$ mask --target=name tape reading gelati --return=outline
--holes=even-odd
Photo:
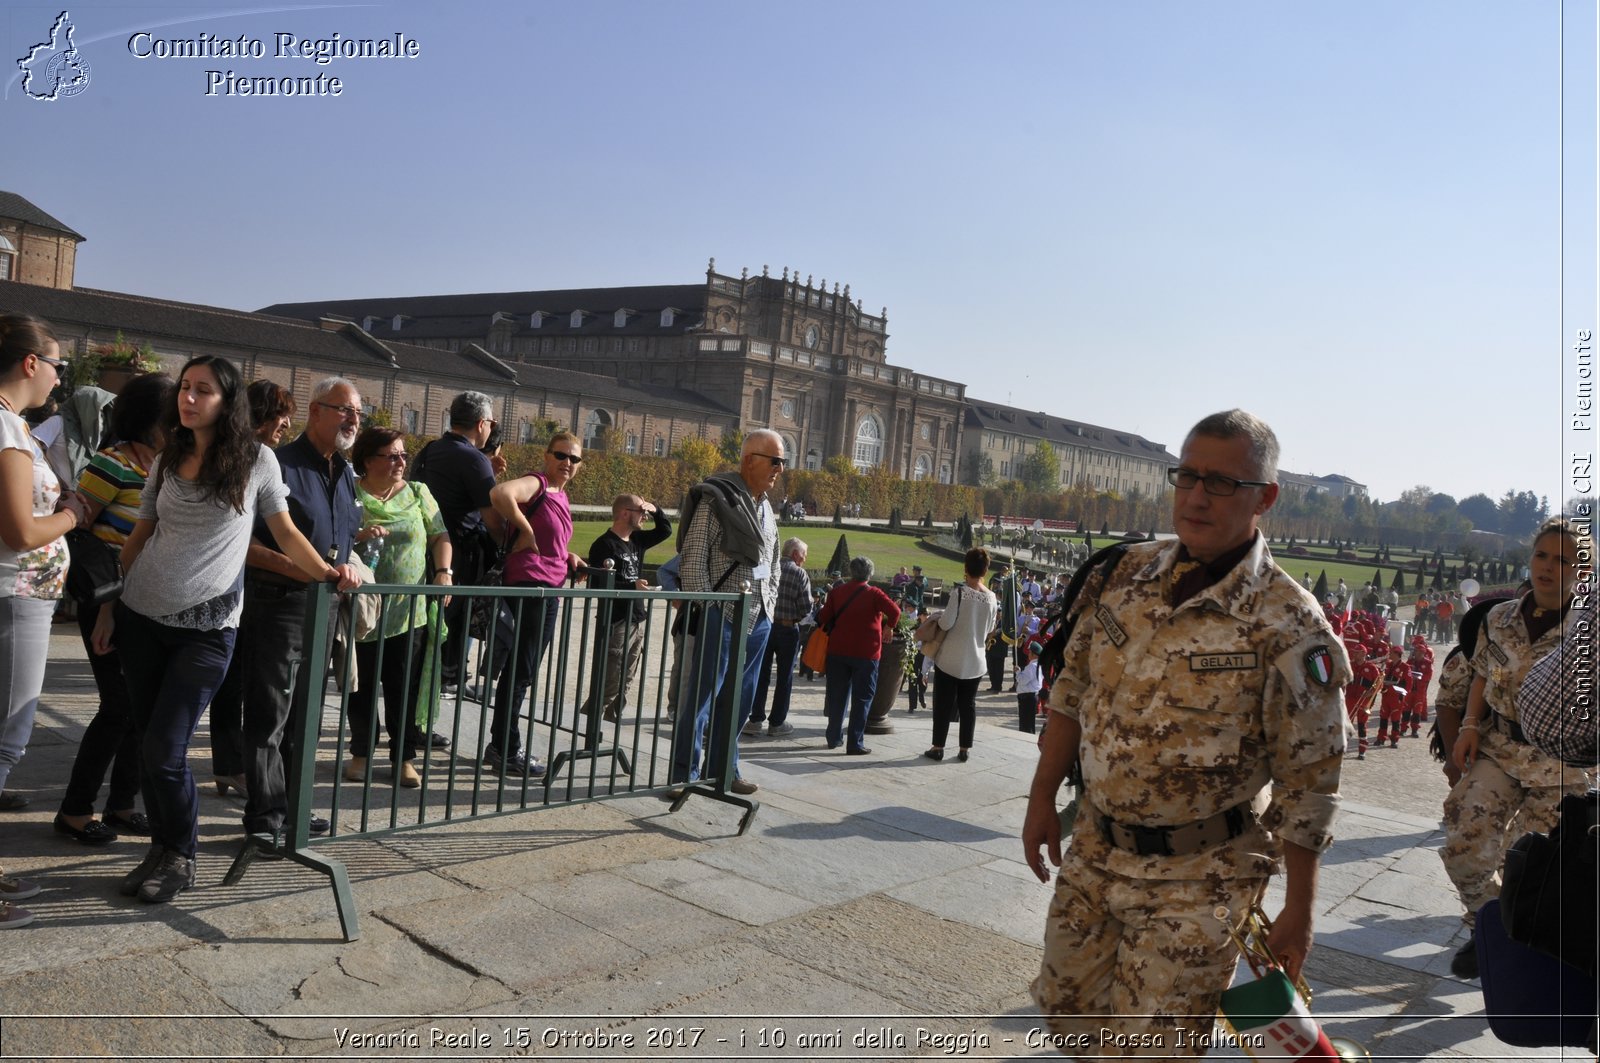
[[[159,37],[149,31],[137,31],[128,38],[127,47],[133,58],[144,60],[202,60],[229,59],[241,61],[308,60],[318,66],[327,66],[337,60],[389,59],[394,60],[413,60],[421,57],[421,44],[417,39],[398,31],[383,37],[351,37],[337,32],[323,37],[305,37],[289,32],[276,32],[269,38],[244,35],[225,37],[202,31],[195,36],[177,38]],[[284,75],[251,76],[229,69],[209,69],[205,71],[205,96],[342,96],[345,86],[343,79],[321,71],[314,76]]]

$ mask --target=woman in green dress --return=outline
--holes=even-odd
[[[427,580],[431,555],[434,585],[452,585],[452,548],[438,506],[425,485],[404,479],[407,457],[401,431],[375,426],[366,428],[355,441],[349,458],[358,476],[357,498],[364,510],[363,527],[355,538],[381,584],[421,584]],[[381,627],[357,642],[355,652],[359,689],[349,697],[350,757],[344,768],[347,781],[363,781],[374,737],[373,706],[381,683],[384,699],[384,721],[389,740],[389,756],[401,787],[419,787],[422,779],[414,764],[420,731],[409,724],[422,670],[427,637],[427,598],[395,595],[385,605]]]

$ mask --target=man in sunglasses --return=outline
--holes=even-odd
[[[1050,699],[1051,722],[1045,731],[1023,830],[1025,857],[1040,881],[1049,881],[1042,847],[1060,869],[1047,921],[1044,960],[1032,992],[1054,1032],[1081,1056],[1109,1054],[1201,1055],[1239,954],[1229,935],[1255,903],[1281,860],[1287,872],[1286,902],[1267,939],[1291,977],[1297,976],[1310,948],[1318,856],[1330,845],[1345,738],[1341,691],[1352,675],[1344,650],[1310,595],[1274,563],[1257,524],[1277,499],[1278,440],[1265,422],[1236,409],[1202,419],[1187,436],[1178,466],[1170,470],[1176,540],[1134,545],[1079,596],[1077,617]],[[1080,805],[1069,851],[1062,857],[1056,795],[1074,767],[1081,771]]]
[[[753,592],[744,632],[734,632],[732,607],[711,606],[702,622],[689,624],[690,679],[675,722],[671,781],[678,784],[698,780],[703,773],[727,780],[729,789],[738,794],[755,793],[757,785],[738,776],[738,734],[751,714],[780,582],[777,523],[767,497],[786,464],[783,440],[776,432],[757,430],[744,439],[739,473],[719,473],[692,489],[682,514],[680,544],[682,589],[692,592],[740,592],[748,583]],[[737,721],[719,713],[712,726],[708,747],[705,733],[726,682],[738,682]],[[735,634],[745,639],[745,663],[742,675],[731,677],[728,666]],[[725,763],[731,725],[733,746],[732,763]]]

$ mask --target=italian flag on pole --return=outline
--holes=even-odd
[[[1220,1009],[1226,1021],[1240,1039],[1242,1047],[1255,1059],[1340,1062],[1341,1057],[1329,1042],[1286,976],[1280,970],[1270,970],[1264,977],[1227,990],[1222,994]]]

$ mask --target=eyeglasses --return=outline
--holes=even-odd
[[[377,459],[390,462],[403,462],[407,461],[407,455],[404,453],[380,453],[373,456]]]
[[[1269,486],[1270,482],[1242,480],[1216,473],[1212,473],[1202,476],[1195,471],[1180,467],[1172,467],[1167,470],[1167,478],[1170,484],[1181,490],[1190,490],[1198,484],[1202,484],[1207,495],[1223,497],[1231,496],[1241,487],[1262,487]]]
[[[628,507],[626,511],[643,514],[648,514],[649,511],[643,508],[633,507]]]
[[[550,456],[559,461],[570,463],[575,466],[582,463],[584,459],[576,455],[565,452],[557,452],[552,450],[547,452]]]
[[[312,405],[316,405],[328,410],[335,411],[343,418],[349,418],[353,417],[359,419],[362,415],[362,409],[348,405],[337,405],[320,402],[313,402]]]
[[[772,455],[757,453],[752,453],[752,456],[766,458],[774,468],[784,468],[787,463],[787,458]]]
[[[69,362],[64,359],[53,358],[39,354],[34,355],[38,360],[50,365],[60,374],[68,368]]]

